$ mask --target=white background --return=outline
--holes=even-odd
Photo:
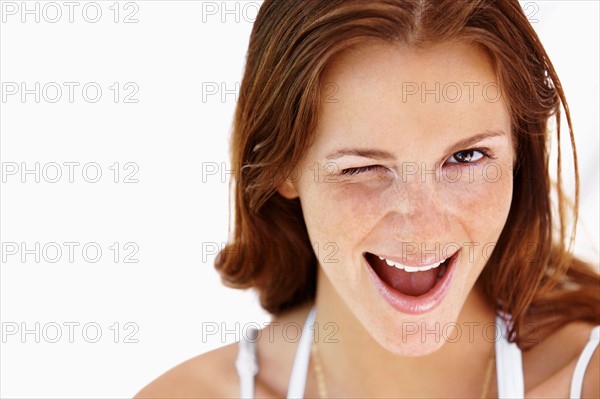
[[[1,1],[0,80],[4,84],[0,106],[0,154],[5,181],[1,188],[1,314],[2,328],[0,384],[2,397],[129,397],[165,370],[193,356],[237,340],[247,322],[265,323],[270,317],[258,307],[254,294],[223,288],[213,267],[214,249],[227,241],[228,211],[228,176],[207,175],[216,165],[221,173],[228,161],[228,142],[235,102],[234,90],[241,78],[250,31],[259,2],[143,1],[129,2],[97,1],[103,15],[94,24],[95,6],[79,1],[70,23],[67,5],[57,2],[63,17],[53,24],[57,9],[44,2],[27,1],[28,9],[40,8],[40,22],[31,14],[22,22],[22,2]],[[598,263],[598,217],[599,4],[595,1],[538,1],[522,3],[557,69],[570,104],[580,153],[582,206],[577,252]],[[51,84],[36,104],[34,96],[7,95],[12,82],[30,89],[55,82],[62,87],[62,96],[55,104],[48,101],[57,95]],[[46,172],[36,184],[34,175],[9,174],[11,166],[33,168],[37,161]],[[89,82],[99,85],[103,92],[96,103],[86,101],[81,88]],[[33,249],[36,242],[47,250],[36,263],[34,252],[21,259],[21,249]],[[83,176],[82,165],[95,162],[103,174],[97,183],[86,182],[96,175],[92,167]],[[71,183],[64,162],[79,162]],[[216,325],[228,329],[229,333],[208,335],[206,329]],[[53,163],[61,164],[62,178],[56,183],[47,182],[57,173]],[[71,263],[65,241],[78,243]],[[53,264],[54,248],[52,242],[62,247],[62,257]],[[65,82],[77,82],[72,103]],[[103,251],[99,260],[93,263],[95,245]],[[33,331],[39,322],[39,333],[21,334],[23,327]],[[90,248],[85,259],[81,248],[87,243]],[[69,322],[75,323],[73,336],[69,338]],[[89,101],[96,95],[94,88],[87,91]],[[119,88],[119,99],[115,102],[115,83]],[[102,334],[95,343],[96,331],[99,327]],[[125,16],[138,21],[125,24]],[[219,93],[207,95],[217,86]],[[56,337],[58,325],[63,336]]]

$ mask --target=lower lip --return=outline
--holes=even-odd
[[[409,314],[424,314],[436,308],[443,300],[449,288],[451,283],[456,262],[460,254],[457,252],[452,256],[445,272],[441,279],[434,285],[431,290],[424,294],[419,296],[412,296],[403,294],[392,287],[379,278],[364,256],[362,256],[373,282],[381,294],[390,305],[398,311]]]

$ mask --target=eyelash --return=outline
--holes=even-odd
[[[471,148],[463,150],[461,150],[452,154],[452,157],[457,154],[463,152],[479,152],[484,156],[481,158],[496,159],[491,154],[489,150],[490,149],[478,147],[476,148]],[[479,162],[482,159],[479,159],[479,160],[471,162],[450,162],[450,163],[467,165]]]
[[[358,174],[372,170],[381,168],[385,168],[383,166],[379,165],[368,165],[370,166],[360,167],[348,168],[341,171],[341,175],[354,175]]]
[[[381,165],[369,165],[369,166],[349,168],[342,170],[340,174],[347,176],[355,175],[374,170],[383,168],[384,169],[388,169]],[[471,148],[463,150],[458,151],[452,154],[452,156],[462,152],[471,152],[469,151],[480,152],[485,158],[492,159],[496,158],[492,156],[487,148],[477,147],[479,148]],[[480,161],[481,159],[473,162],[449,162],[452,164],[463,165],[467,165],[476,163]]]

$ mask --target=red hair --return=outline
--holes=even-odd
[[[430,1],[426,0],[266,0],[261,7],[252,31],[233,129],[231,159],[235,169],[235,223],[231,243],[218,255],[215,265],[226,285],[242,288],[254,287],[259,290],[261,305],[270,313],[279,313],[315,299],[317,260],[310,244],[299,200],[287,200],[275,191],[299,162],[312,139],[318,116],[318,106],[323,73],[333,56],[352,46],[374,40],[417,47],[449,40],[462,40],[478,44],[489,53],[510,112],[516,160],[512,203],[508,218],[499,240],[480,277],[489,301],[512,316],[511,339],[524,346],[524,324],[532,321],[551,329],[574,320],[584,320],[600,324],[600,278],[589,265],[570,254],[575,229],[568,231],[569,211],[575,226],[579,193],[577,158],[569,109],[558,77],[537,35],[528,21],[517,0]],[[561,156],[559,144],[556,190],[559,211],[552,213],[548,120],[556,119],[556,140],[560,143],[560,124],[561,104],[564,109],[575,165],[575,207],[568,207],[561,179]]]

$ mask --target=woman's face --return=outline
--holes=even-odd
[[[432,352],[443,344],[439,340],[425,344],[418,333],[399,339],[399,332],[407,332],[407,324],[432,331],[439,325],[456,322],[460,311],[483,268],[505,224],[511,203],[513,151],[510,133],[510,117],[499,92],[492,66],[485,52],[474,46],[456,42],[443,44],[418,50],[380,44],[358,47],[341,54],[331,63],[325,75],[315,141],[307,150],[299,166],[299,173],[279,191],[286,197],[299,196],[310,239],[328,283],[375,340],[394,353],[416,355]]]

